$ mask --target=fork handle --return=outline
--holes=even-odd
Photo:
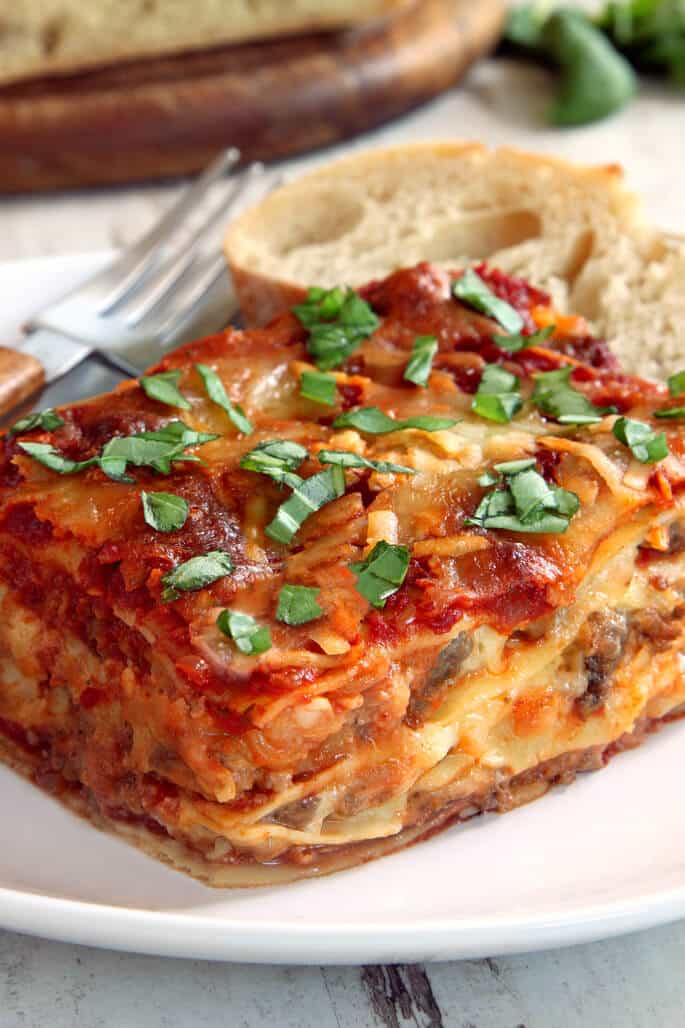
[[[14,408],[40,390],[45,383],[45,371],[39,360],[33,356],[10,348],[0,346],[0,418],[10,413]]]

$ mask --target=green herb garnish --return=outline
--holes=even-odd
[[[406,366],[403,376],[404,380],[411,382],[419,386],[426,387],[430,374],[433,360],[438,349],[438,341],[434,335],[417,336],[414,341],[410,358]]]
[[[260,626],[253,617],[245,613],[227,610],[223,610],[218,617],[216,623],[220,630],[235,642],[237,648],[243,653],[249,655],[255,655],[263,653],[270,649],[272,643],[269,626]]]
[[[598,423],[606,413],[615,413],[615,408],[596,408],[585,395],[570,384],[570,377],[573,371],[573,366],[566,366],[560,369],[535,375],[535,384],[532,401],[542,412],[553,417],[561,424],[581,425]]]
[[[261,443],[242,457],[240,467],[244,470],[249,470],[269,477],[281,484],[289,484],[296,487],[302,480],[298,476],[293,474],[308,456],[308,451],[304,446],[288,440],[272,440]]]
[[[169,406],[184,409],[190,409],[191,405],[177,387],[182,374],[181,370],[173,370],[149,376],[143,376],[140,380],[140,386],[148,397]]]
[[[52,431],[64,425],[63,419],[50,407],[42,411],[32,413],[20,419],[12,425],[8,432],[11,434],[19,434],[31,431],[39,427],[46,431]]]
[[[304,480],[299,480],[292,484],[293,493],[278,509],[275,517],[265,530],[267,535],[274,540],[285,544],[290,542],[304,522],[310,515],[335,499],[343,495],[345,491],[345,478],[343,469],[338,466],[333,466]]]
[[[378,328],[380,321],[370,306],[353,290],[338,287],[328,290],[313,286],[308,292],[305,302],[292,308],[293,313],[308,331],[308,350],[320,371],[326,371],[341,364]]]
[[[317,588],[285,584],[280,590],[276,615],[277,620],[291,626],[298,626],[309,622],[322,616],[323,612],[316,599],[321,590]]]
[[[667,380],[667,384],[671,395],[674,396],[685,393],[685,371],[680,371],[670,376]]]
[[[200,363],[194,365],[202,380],[209,399],[223,409],[236,428],[241,432],[248,435],[252,433],[253,429],[252,425],[241,406],[232,403],[227,394],[223,382],[216,372],[207,365]]]
[[[640,421],[620,416],[615,422],[612,430],[614,435],[618,440],[629,448],[633,456],[639,461],[646,464],[655,463],[667,457],[669,452],[665,433],[655,433],[650,426]]]
[[[317,456],[321,464],[339,465],[343,467],[360,468],[366,468],[383,473],[391,473],[416,474],[416,469],[390,462],[370,460],[350,451],[320,450]]]
[[[165,575],[161,580],[163,587],[162,598],[163,602],[169,602],[178,598],[180,592],[195,591],[213,583],[231,573],[234,567],[233,562],[229,554],[220,550],[214,550],[202,555],[196,556],[181,564]]]
[[[532,533],[565,533],[571,519],[580,507],[576,494],[549,483],[534,469],[535,461],[530,459],[495,464],[495,473],[487,473],[478,480],[482,486],[498,486],[483,497],[473,516],[465,519],[465,524],[485,529]]]
[[[519,333],[524,325],[523,317],[509,304],[497,297],[478,274],[472,269],[467,269],[452,285],[453,295],[467,305],[498,322],[509,333]]]
[[[492,340],[499,348],[508,352],[514,353],[530,347],[538,346],[545,341],[554,333],[556,326],[549,325],[529,335],[518,334],[506,335],[493,335]]]
[[[500,423],[508,423],[521,408],[523,403],[520,393],[520,382],[516,376],[500,366],[495,364],[487,364],[484,370],[476,393],[473,398],[471,406],[472,411],[482,417]]]
[[[145,522],[151,527],[158,531],[165,533],[176,531],[183,527],[188,515],[188,504],[184,498],[174,494],[161,492],[149,493],[142,490],[141,497]]]
[[[333,423],[333,428],[340,428],[351,427],[368,434],[384,434],[405,429],[417,429],[431,432],[449,428],[457,423],[457,419],[427,415],[398,420],[388,415],[377,407],[373,406],[346,412],[339,416]]]
[[[336,380],[334,376],[321,372],[305,371],[301,373],[300,384],[300,392],[301,396],[314,402],[329,406],[334,406],[336,402]]]
[[[92,466],[97,463],[97,458],[93,458],[83,461],[74,461],[64,457],[50,444],[42,443],[18,442],[18,446],[39,463],[52,470],[62,474],[74,474]]]
[[[388,598],[399,590],[406,576],[410,560],[410,552],[408,547],[379,541],[363,561],[350,564],[350,568],[357,577],[356,587],[358,592],[376,608],[383,608]]]

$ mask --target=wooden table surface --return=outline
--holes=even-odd
[[[0,1028],[194,1028],[228,1026],[291,1028],[405,1028],[580,1028],[677,1028],[685,1022],[685,922],[623,938],[541,954],[419,967],[301,968],[216,965],[90,950],[0,932]],[[506,61],[481,64],[462,87],[408,117],[353,144],[364,147],[402,139],[457,136],[515,145],[579,159],[624,163],[632,183],[644,196],[650,218],[663,227],[685,233],[685,192],[681,184],[685,161],[684,100],[676,92],[650,84],[626,112],[600,125],[564,132],[546,129],[541,119],[548,92],[547,73]],[[0,201],[0,260],[99,249],[127,242],[161,211],[178,186]],[[294,168],[330,156],[319,154],[289,167]]]

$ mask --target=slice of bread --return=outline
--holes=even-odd
[[[232,224],[225,239],[225,251],[247,324],[263,324],[299,298],[306,286],[344,283],[354,286],[425,259],[453,269],[483,260],[551,292],[559,309],[582,313],[621,355],[625,368],[648,377],[660,375],[685,362],[685,246],[672,243],[645,224],[639,200],[625,187],[619,166],[587,167],[507,149],[489,150],[475,143],[447,142],[414,144],[353,155],[304,176],[271,195]]]
[[[124,60],[186,52],[195,49],[289,33],[335,28],[376,17],[403,5],[408,0],[194,0],[190,6],[186,0],[21,0],[0,13],[0,84],[24,78],[66,73]]]

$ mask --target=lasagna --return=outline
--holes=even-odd
[[[321,874],[379,856],[483,811],[507,809],[606,761],[679,712],[685,700],[685,395],[685,373],[658,384],[623,374],[616,358],[581,318],[557,312],[545,292],[485,265],[449,274],[425,263],[358,290],[312,288],[297,306],[260,331],[232,330],[187,345],[107,396],[29,415],[13,425],[0,441],[0,737],[5,761],[96,824],[122,834],[157,857],[216,886],[249,885]]]

